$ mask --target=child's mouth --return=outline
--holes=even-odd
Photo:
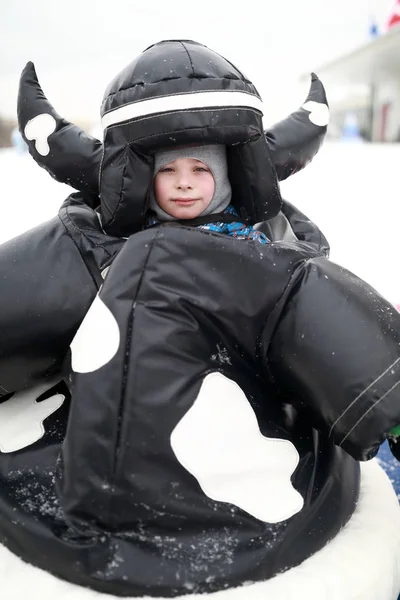
[[[188,205],[192,204],[197,201],[198,201],[198,199],[184,198],[176,198],[172,201],[179,205]]]

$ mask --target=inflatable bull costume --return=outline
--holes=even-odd
[[[400,315],[361,279],[327,260],[328,245],[319,230],[299,211],[281,199],[278,182],[302,168],[315,156],[326,134],[328,109],[322,84],[314,74],[306,103],[297,111],[268,131],[263,131],[261,98],[252,83],[232,64],[208,48],[191,41],[165,41],[150,47],[113,79],[102,103],[103,143],[61,118],[43,95],[31,62],[22,73],[18,106],[20,127],[34,159],[55,178],[79,190],[66,200],[56,218],[0,246],[0,278],[8,288],[1,298],[0,393],[0,534],[4,584],[15,590],[40,581],[40,598],[97,598],[96,590],[117,596],[171,597],[175,596],[285,600],[324,598],[329,588],[331,598],[395,599],[400,585],[400,513],[388,480],[374,461],[361,469],[359,462],[373,457],[391,429],[400,423]],[[153,154],[159,148],[198,143],[226,144],[234,206],[243,219],[263,229],[272,241],[266,245],[174,223],[143,229],[153,172]]]

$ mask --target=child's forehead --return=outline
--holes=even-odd
[[[207,164],[197,158],[191,157],[178,157],[166,163],[162,166],[172,165],[179,166],[183,166],[187,165],[191,166],[197,164],[205,165]]]

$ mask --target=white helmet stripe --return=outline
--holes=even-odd
[[[160,113],[165,113],[188,110],[195,110],[211,108],[230,108],[234,107],[240,109],[254,109],[263,114],[263,104],[261,99],[254,95],[245,92],[225,90],[227,91],[214,91],[192,92],[158,97],[127,104],[105,114],[102,119],[102,126],[104,130],[108,127],[127,121]]]

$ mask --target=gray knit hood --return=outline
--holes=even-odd
[[[154,164],[153,181],[158,172],[162,167],[178,158],[194,158],[206,164],[212,173],[215,183],[215,188],[213,197],[210,203],[200,215],[203,216],[220,213],[230,204],[232,195],[231,186],[228,177],[228,171],[226,153],[226,146],[218,144],[210,144],[206,145],[182,147],[163,150],[155,154],[154,159]],[[153,185],[150,194],[149,208],[155,213],[157,218],[161,221],[171,221],[177,219],[163,210],[157,203],[154,194]]]

